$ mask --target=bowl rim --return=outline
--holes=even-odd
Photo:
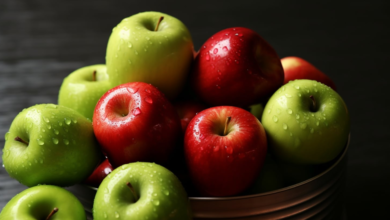
[[[298,183],[285,187],[279,189],[261,193],[246,195],[239,196],[217,197],[189,197],[189,200],[194,201],[206,201],[204,200],[213,201],[218,201],[225,200],[223,201],[232,200],[239,200],[253,198],[258,197],[275,194],[279,193],[296,188],[297,188],[310,182],[312,182],[322,177],[323,176],[339,164],[341,160],[343,160],[347,154],[350,143],[350,132],[347,139],[347,142],[342,152],[338,157],[336,161],[329,167],[328,168],[317,175],[313,177]]]

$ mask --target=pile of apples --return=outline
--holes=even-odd
[[[99,64],[78,69],[65,78],[59,92],[58,104],[39,104],[23,110],[17,115],[5,137],[6,141],[3,153],[4,166],[9,175],[30,188],[18,194],[5,206],[0,215],[0,219],[86,219],[84,210],[77,198],[63,187],[81,183],[97,188],[93,209],[93,219],[192,219],[188,195],[220,197],[259,193],[280,188],[295,183],[311,177],[316,170],[335,159],[345,147],[350,129],[349,113],[343,99],[335,92],[336,88],[331,79],[307,61],[297,57],[288,57],[280,59],[275,51],[261,36],[251,29],[239,27],[225,29],[213,35],[195,53],[191,36],[185,25],[175,17],[159,12],[143,12],[124,19],[113,30],[108,42],[105,65]]]

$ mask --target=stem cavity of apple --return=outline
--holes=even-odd
[[[154,31],[157,31],[159,26],[161,22],[164,18],[162,15],[159,19]]]
[[[58,209],[59,210],[56,206],[50,213],[47,217],[46,220],[49,220],[57,211],[58,213]]]
[[[14,140],[25,144],[28,145],[29,143],[25,141],[21,138],[17,136],[17,138],[16,136]]]
[[[94,69],[92,76],[92,81],[96,81],[96,75],[97,71],[95,70]]]
[[[136,192],[130,182],[127,182],[126,185],[128,186],[132,193],[136,201],[139,199],[139,198]]]
[[[311,104],[310,109],[312,112],[316,112],[318,109],[317,108],[317,104],[315,99],[313,95],[310,95],[310,98],[312,102],[312,106]]]
[[[223,131],[223,136],[226,136],[227,134],[228,123],[230,122],[231,118],[231,116],[228,116],[225,121],[224,132]]]

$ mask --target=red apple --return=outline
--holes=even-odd
[[[181,133],[181,128],[179,116],[174,108],[162,92],[150,84],[139,82],[133,82],[120,85],[110,90],[101,97],[96,106],[93,117],[93,126],[96,137],[114,168],[123,164],[138,161],[153,162],[164,164],[169,158]]]
[[[99,187],[100,184],[107,175],[112,172],[113,168],[111,164],[107,158],[93,171],[93,173],[83,182],[86,184],[90,186],[97,187]]]
[[[184,148],[186,160],[191,178],[195,186],[200,193],[205,196],[231,196],[240,193],[252,184],[259,172],[264,162],[267,149],[267,140],[265,131],[258,119],[249,112],[241,108],[230,106],[217,106],[202,111],[195,116],[190,122],[187,128],[184,139]]]
[[[284,74],[280,59],[275,51],[261,36],[251,29],[240,27],[224,29],[215,34],[204,43],[194,61],[192,72],[192,80],[194,89],[199,97],[204,101],[212,106],[227,105],[246,107],[259,102],[270,96],[275,91],[283,84]]]
[[[205,105],[197,101],[193,100],[186,100],[184,101],[180,101],[174,104],[175,109],[176,109],[181,120],[181,124],[183,133],[184,133],[186,129],[188,124],[193,117],[199,112],[207,108]]]
[[[282,57],[281,61],[284,71],[284,84],[285,84],[292,80],[301,79],[308,79],[315,80],[324,84],[330,87],[334,90],[336,90],[336,87],[334,83],[328,76],[318,69],[313,65],[307,61],[299,57],[291,56],[283,58]]]

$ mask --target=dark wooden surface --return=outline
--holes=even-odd
[[[196,50],[213,34],[222,29],[235,26],[242,26],[254,29],[272,45],[281,57],[293,55],[305,58],[331,77],[335,82],[350,111],[352,123],[346,191],[346,206],[349,219],[389,219],[390,177],[390,148],[389,144],[390,120],[388,114],[389,92],[390,9],[388,0],[354,1],[327,1],[323,3],[316,1],[290,1],[286,0],[264,1],[184,1],[180,3],[172,1],[116,1],[90,0],[78,1],[74,0],[62,1],[38,0],[0,0],[0,148],[4,147],[4,137],[14,117],[24,108],[41,103],[56,103],[59,89],[64,77],[74,70],[81,67],[105,62],[105,53],[107,41],[113,27],[126,17],[139,12],[151,10],[164,12],[178,18],[186,24],[192,35]],[[4,169],[0,167],[0,210],[8,202],[11,197],[26,188],[14,180],[10,178]]]

